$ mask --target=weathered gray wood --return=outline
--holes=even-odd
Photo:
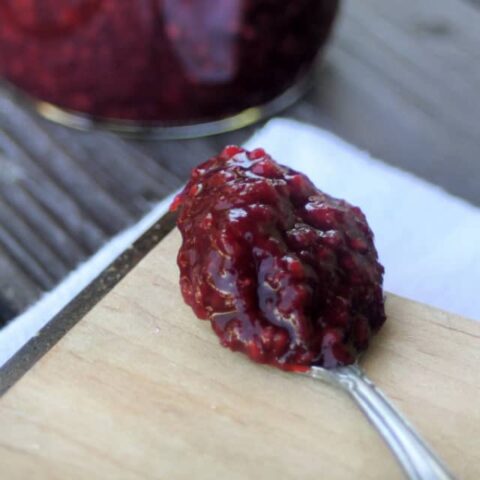
[[[19,169],[19,175],[15,182],[26,189],[36,202],[44,208],[55,218],[64,225],[64,228],[91,252],[95,251],[107,238],[105,234],[88,216],[80,207],[75,198],[59,186],[45,174],[34,158],[29,157],[21,147],[5,132],[0,129],[0,148],[9,161],[15,162]]]
[[[76,238],[68,233],[68,229],[47,212],[28,192],[19,185],[2,185],[1,192],[5,202],[15,211],[16,216],[20,217],[36,231],[42,238],[56,253],[70,269],[76,266],[89,252],[78,242]]]
[[[0,199],[0,225],[8,226],[9,233],[16,242],[17,246],[36,259],[39,265],[45,273],[55,281],[58,281],[68,274],[69,270],[62,260],[60,256],[53,250],[49,246],[37,232],[31,227],[27,223],[23,218],[18,216],[7,204]]]
[[[26,305],[30,305],[41,295],[42,291],[34,282],[29,275],[25,274],[13,257],[0,246],[0,313],[0,324],[11,318],[11,316],[23,310]]]
[[[153,204],[181,185],[181,181],[175,175],[137,148],[112,135],[101,132],[78,132],[58,126],[39,118],[6,94],[0,97],[0,254],[4,255],[5,268],[0,261],[0,287],[9,284],[8,295],[0,295],[0,325],[10,316],[23,310],[39,297],[41,291],[49,290],[77,265],[93,253],[113,235],[137,220],[151,208]],[[8,281],[12,273],[16,280]]]
[[[0,243],[7,253],[8,255],[23,272],[34,282],[36,286],[43,290],[48,290],[55,285],[55,281],[49,272],[43,267],[38,259],[38,255],[31,255],[6,228],[0,225]]]
[[[7,111],[6,115],[0,116],[3,127],[7,130],[9,135],[17,142],[29,157],[33,158],[46,174],[70,195],[75,198],[89,216],[99,224],[107,234],[111,234],[127,226],[133,219],[124,206],[113,199],[111,194],[100,186],[93,175],[88,175],[82,163],[68,154],[64,145],[56,142],[42,121],[33,116],[16,110],[15,115],[8,115],[15,107],[0,105],[0,113],[3,106]],[[27,131],[28,135],[22,133]]]

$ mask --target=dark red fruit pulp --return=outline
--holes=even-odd
[[[361,209],[319,191],[305,175],[278,164],[261,148],[250,152],[231,145],[221,153],[193,170],[191,179],[171,207],[179,212],[177,225],[184,239],[178,255],[181,291],[185,300],[200,318],[209,319],[222,344],[232,350],[244,352],[253,360],[292,371],[314,364],[328,368],[350,364],[367,348],[371,337],[385,321],[384,302],[382,289],[383,267],[379,264],[372,233]]]
[[[292,85],[310,66],[318,50],[327,39],[337,10],[339,0],[105,0],[0,0],[0,74],[12,83],[34,96],[62,107],[99,117],[173,124],[183,124],[220,118],[271,100]]]

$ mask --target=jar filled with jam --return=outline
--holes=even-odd
[[[44,114],[58,120],[81,126],[92,120],[127,131],[139,127],[152,127],[175,134],[209,133],[242,125],[285,106],[295,98],[317,54],[329,35],[338,7],[337,0],[0,0],[0,76],[9,84],[28,94]]]

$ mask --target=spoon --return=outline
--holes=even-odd
[[[328,370],[324,368],[313,366],[303,374],[314,379],[327,382],[341,388],[352,398],[383,438],[407,476],[411,480],[454,480],[454,476],[449,472],[436,455],[412,427],[365,374],[358,364]]]
[[[209,318],[224,347],[246,353],[252,360],[277,366],[307,366],[306,375],[340,386],[353,398],[384,439],[411,480],[450,480],[454,478],[419,436],[356,365],[328,370],[307,364],[314,358],[325,360],[325,351],[332,357],[330,366],[345,365],[368,346],[370,337],[386,320],[382,290],[384,269],[379,263],[372,232],[361,209],[318,190],[305,175],[277,163],[261,148],[249,151],[237,146],[228,146],[222,152],[195,169],[188,184],[172,203],[171,211],[181,210],[177,223],[182,236],[182,244],[178,256],[184,299],[200,318]],[[318,310],[313,307],[316,296],[322,296]],[[257,312],[262,316],[261,322],[255,318]]]

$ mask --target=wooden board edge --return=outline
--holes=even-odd
[[[176,214],[167,212],[148,230],[119,256],[91,283],[78,295],[71,300],[68,304],[43,327],[37,335],[28,342],[9,360],[0,369],[0,398],[39,360],[68,332],[107,294],[157,245],[172,231],[175,226]]]

